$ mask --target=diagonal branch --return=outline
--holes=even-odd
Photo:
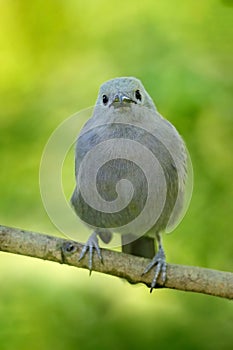
[[[88,256],[84,257],[81,261],[77,261],[82,248],[82,244],[57,237],[47,235],[3,226],[0,226],[0,250],[11,253],[19,254],[70,265],[82,268],[88,268]],[[185,291],[189,291],[217,296],[230,299],[233,299],[233,273],[214,270],[199,267],[168,264],[167,269],[167,279],[164,286],[161,285],[161,279],[158,280],[158,287],[163,287]],[[103,265],[94,253],[93,270],[107,274],[120,277],[125,279],[132,284],[143,283],[149,286],[153,276],[152,271],[141,277],[142,272],[148,263],[148,259],[125,254],[123,253],[102,249]]]

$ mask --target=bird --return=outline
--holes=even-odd
[[[180,217],[184,207],[187,177],[187,153],[184,141],[174,126],[166,119],[160,115],[152,99],[139,79],[132,77],[119,77],[107,81],[101,85],[93,112],[78,136],[75,149],[75,170],[76,186],[71,198],[71,204],[78,217],[93,231],[81,250],[79,261],[89,252],[89,269],[91,273],[94,252],[96,252],[100,260],[103,261],[99,244],[99,238],[106,243],[110,242],[113,234],[121,234],[122,252],[151,259],[141,275],[148,273],[154,267],[154,273],[150,291],[155,288],[160,274],[163,285],[166,281],[167,271],[166,256],[162,241],[162,235],[169,227],[173,227]]]

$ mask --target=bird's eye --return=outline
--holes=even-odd
[[[105,94],[102,96],[102,98],[103,104],[106,105],[107,104],[109,99],[108,98]]]
[[[141,91],[137,90],[136,89],[135,94],[136,99],[141,101],[142,97],[140,92]]]

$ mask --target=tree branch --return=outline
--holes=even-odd
[[[0,250],[6,252],[24,255],[74,266],[88,269],[88,256],[85,256],[80,262],[78,259],[82,248],[82,244],[57,237],[37,233],[3,226],[0,226]],[[197,267],[171,264],[167,264],[167,279],[165,285],[162,286],[160,277],[158,281],[158,287],[162,287],[180,290],[207,294],[224,298],[233,299],[233,273]],[[153,270],[145,275],[141,276],[142,272],[148,263],[148,259],[134,256],[118,252],[102,249],[103,265],[94,253],[93,266],[93,270],[107,274],[123,278],[132,284],[143,283],[149,287],[153,277]]]

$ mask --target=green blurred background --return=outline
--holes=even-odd
[[[135,76],[142,80],[161,113],[175,125],[186,141],[192,159],[195,179],[193,196],[189,210],[182,222],[173,234],[165,236],[164,241],[168,262],[201,266],[228,271],[233,269],[232,251],[233,205],[233,129],[232,76],[233,1],[208,0],[202,1],[187,0],[99,1],[52,1],[0,0],[0,7],[0,198],[0,224],[60,235],[48,218],[41,202],[38,179],[40,161],[44,146],[52,132],[67,117],[82,109],[94,105],[100,83],[117,76]],[[95,273],[89,278],[87,271],[15,255],[0,253],[0,350],[24,349],[139,349],[144,348],[181,349],[233,349],[233,307],[231,302],[217,298],[169,290],[156,290],[152,294],[143,286],[132,286],[120,279]],[[69,187],[73,186],[73,162],[71,158]]]

